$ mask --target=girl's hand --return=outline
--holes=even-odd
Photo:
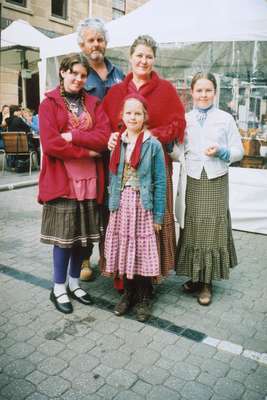
[[[116,145],[118,140],[119,132],[113,132],[110,137],[108,143],[108,148],[110,151],[114,150],[114,149]]]
[[[103,156],[101,154],[92,150],[89,150],[89,156],[92,157],[96,158],[100,158]]]
[[[70,142],[72,141],[72,133],[70,132],[65,132],[61,134],[61,136],[65,141]]]
[[[153,226],[154,224],[154,229],[156,233],[159,233],[162,228],[161,224],[154,223]]]
[[[211,157],[216,155],[219,149],[219,147],[215,145],[213,146],[208,147],[205,151],[205,155],[210,156],[211,156]]]

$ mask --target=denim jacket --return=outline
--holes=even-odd
[[[106,94],[109,89],[114,85],[121,82],[124,78],[124,74],[119,68],[112,64],[109,60],[105,58],[104,60],[108,71],[108,74],[106,80],[102,80],[98,74],[91,68],[84,88],[88,93],[92,95],[97,97],[102,100]]]
[[[166,179],[165,160],[163,150],[161,144],[156,138],[152,137],[147,130],[145,133],[145,139],[142,145],[140,161],[137,171],[138,178],[139,178],[141,202],[145,210],[152,210],[153,212],[154,223],[162,224],[164,215],[166,203]],[[109,201],[109,207],[110,211],[116,211],[119,207],[124,166],[125,152],[125,146],[121,146],[120,162],[118,167],[117,176],[110,172]]]

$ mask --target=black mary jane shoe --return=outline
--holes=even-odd
[[[70,290],[69,286],[67,286],[67,294],[72,298],[76,300],[82,304],[87,305],[92,305],[94,303],[93,300],[89,294],[87,293],[84,295],[80,297],[79,297],[74,293],[78,290],[84,290],[80,288],[77,288],[73,291]]]
[[[68,302],[62,303],[58,302],[58,298],[64,295],[66,295],[66,293],[64,293],[56,297],[54,293],[53,288],[50,293],[50,298],[51,302],[55,305],[56,309],[61,312],[67,314],[69,314],[73,312],[73,307],[71,303],[72,302]]]

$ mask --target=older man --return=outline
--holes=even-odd
[[[107,32],[104,24],[102,20],[98,18],[87,18],[80,22],[77,28],[78,42],[82,52],[88,59],[91,69],[89,76],[85,85],[85,90],[89,92],[92,95],[96,96],[102,100],[111,86],[122,81],[124,78],[124,74],[119,68],[114,65],[105,57],[105,53],[107,44]],[[91,280],[92,276],[92,270],[90,266],[90,260],[88,256],[88,259],[85,259],[82,266],[81,277],[82,280]],[[104,206],[103,211],[103,216],[104,228],[106,228],[108,211]]]

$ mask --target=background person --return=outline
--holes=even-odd
[[[132,72],[127,75],[123,82],[112,87],[104,98],[103,102],[104,108],[108,115],[111,122],[113,132],[117,132],[121,123],[119,115],[125,97],[130,94],[138,94],[143,96],[147,103],[147,107],[149,118],[149,127],[150,131],[162,144],[165,155],[166,178],[167,182],[166,203],[166,209],[161,230],[158,236],[158,245],[161,275],[166,277],[170,269],[174,269],[176,243],[173,210],[172,161],[166,150],[166,145],[176,140],[183,142],[185,123],[184,110],[183,106],[175,89],[171,83],[164,79],[160,78],[153,68],[155,61],[157,45],[153,38],[147,35],[143,35],[138,37],[131,46],[130,51],[130,63]],[[118,136],[118,132],[112,135],[109,143],[111,148],[113,148]]]
[[[85,85],[85,90],[90,94],[97,97],[102,100],[109,90],[113,85],[122,81],[124,77],[123,72],[118,67],[114,65],[105,57],[105,53],[108,41],[107,34],[104,23],[100,18],[86,18],[80,22],[77,29],[78,37],[78,43],[83,53],[87,58],[91,69]],[[83,280],[90,280],[92,277],[92,270],[90,264],[90,260],[87,256],[82,265],[81,278]],[[103,155],[103,161],[105,165],[106,175],[106,188],[108,185],[108,158],[109,154],[108,153]],[[104,205],[102,210],[104,227],[104,231],[108,221],[108,208]],[[103,253],[103,243],[101,243],[100,249],[100,253]],[[108,203],[106,199],[104,203]]]
[[[243,148],[239,132],[232,116],[228,113],[218,109],[214,104],[217,86],[215,77],[210,73],[204,73],[200,72],[193,77],[191,84],[191,92],[194,105],[194,109],[186,115],[187,124],[185,142],[185,167],[187,175],[185,221],[184,228],[181,232],[177,250],[176,271],[177,275],[187,275],[191,279],[183,284],[183,292],[190,293],[198,292],[198,302],[202,305],[209,305],[212,299],[212,280],[229,279],[229,269],[238,264],[232,235],[229,205],[228,167],[230,163],[241,160],[243,156]]]
[[[38,199],[43,205],[41,236],[41,242],[53,245],[53,258],[54,284],[50,294],[50,299],[58,310],[64,313],[71,313],[73,309],[69,296],[86,305],[92,304],[92,300],[88,293],[80,288],[79,279],[84,249],[89,253],[92,249],[92,242],[100,241],[101,233],[101,226],[99,206],[103,200],[104,186],[104,178],[103,163],[98,154],[107,148],[107,143],[110,132],[109,122],[97,98],[89,95],[83,90],[90,68],[86,58],[78,53],[67,57],[62,60],[59,73],[60,81],[60,86],[50,92],[46,93],[46,99],[41,103],[39,111],[40,125],[40,135],[43,152],[42,166],[39,181],[39,192]],[[67,289],[66,284],[69,262],[70,266]]]

